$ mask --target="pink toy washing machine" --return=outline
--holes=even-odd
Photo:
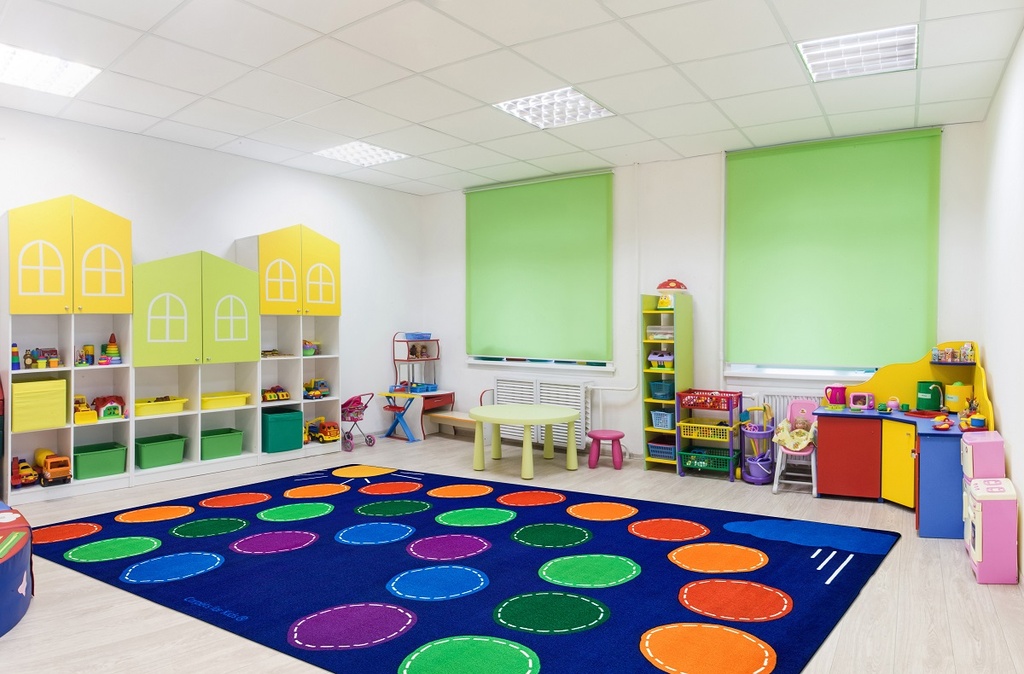
[[[1017,553],[1017,498],[1012,482],[1005,478],[982,478],[971,481],[969,499],[968,516],[965,522],[964,537],[972,569],[979,584],[1016,584],[1018,580]]]

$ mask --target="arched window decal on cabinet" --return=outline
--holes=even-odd
[[[61,252],[51,243],[44,240],[35,240],[26,244],[18,254],[18,294],[27,296],[60,295],[65,294],[65,267]]]
[[[248,314],[246,305],[240,298],[234,295],[226,295],[217,302],[214,313],[215,324],[214,339],[219,342],[232,341],[248,341]]]
[[[185,304],[180,297],[171,293],[165,293],[155,297],[150,303],[147,310],[147,341],[152,343],[187,342],[188,326],[188,313]]]
[[[330,267],[322,263],[318,263],[311,266],[306,276],[306,304],[333,304],[335,300],[335,280],[334,275]]]
[[[123,259],[116,249],[106,244],[101,243],[93,246],[86,250],[82,257],[81,272],[81,295],[86,296],[119,297],[125,296],[125,269]]]
[[[269,263],[266,268],[265,281],[265,300],[269,302],[297,302],[297,284],[295,268],[286,260],[279,258]]]

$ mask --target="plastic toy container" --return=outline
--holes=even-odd
[[[651,411],[652,425],[655,428],[665,430],[674,430],[674,413],[654,410]]]
[[[67,396],[66,392],[67,382],[64,378],[59,379],[13,383],[11,387],[11,408],[10,431],[15,432],[64,427],[67,422]]]
[[[676,450],[675,445],[671,444],[652,442],[648,442],[648,453],[651,458],[665,459],[670,460],[675,460],[676,456]]]
[[[138,468],[145,469],[176,464],[183,461],[186,437],[172,433],[141,438],[136,438],[135,447],[135,463]]]
[[[681,406],[693,409],[701,409],[727,411],[738,408],[740,404],[742,393],[729,391],[717,391],[701,389],[689,389],[678,393],[678,401]]]
[[[681,451],[679,455],[683,468],[708,470],[728,473],[731,457],[734,465],[738,465],[739,451],[733,452],[726,448],[694,448],[689,451]]]
[[[303,448],[303,419],[301,411],[278,408],[262,410],[262,452],[267,453],[283,452]]]
[[[138,417],[182,412],[185,404],[188,400],[187,398],[171,397],[169,395],[167,400],[152,398],[137,399],[135,402],[135,415]]]
[[[230,428],[220,428],[201,431],[200,449],[201,461],[237,456],[242,453],[243,441],[243,435],[242,431]]]
[[[115,442],[100,443],[75,447],[73,453],[73,480],[82,480],[124,473],[126,469],[126,446]]]
[[[201,409],[205,410],[238,407],[246,405],[250,394],[245,392],[231,391],[204,393],[201,397]]]
[[[431,332],[405,332],[405,340],[427,340],[431,339]]]
[[[416,393],[433,392],[437,390],[437,384],[417,383],[412,383],[409,388],[409,393]]]
[[[653,381],[649,382],[651,397],[658,400],[664,400],[668,401],[672,400],[673,394],[673,382],[669,381]]]

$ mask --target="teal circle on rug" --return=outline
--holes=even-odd
[[[451,526],[478,527],[499,525],[510,521],[516,518],[516,513],[510,509],[486,508],[471,508],[448,511],[437,516],[435,520],[442,525]]]
[[[562,592],[535,592],[511,597],[498,605],[493,614],[495,622],[511,629],[539,634],[567,634],[585,631],[601,625],[610,617],[610,611],[605,604],[589,597]]]
[[[472,635],[461,635],[436,640],[423,645],[408,655],[398,668],[398,674],[472,674],[486,671],[490,674],[535,674],[540,671],[540,660],[535,652],[520,643],[495,637]]]
[[[206,573],[220,567],[224,561],[224,557],[215,553],[205,552],[187,552],[174,554],[148,559],[130,566],[120,576],[120,581],[131,584],[144,584],[169,582],[186,579]]]
[[[525,545],[543,548],[564,548],[576,546],[589,541],[592,537],[592,533],[586,529],[572,525],[557,523],[538,523],[524,526],[514,532],[510,538]]]
[[[221,535],[238,531],[248,526],[248,522],[242,519],[234,518],[207,518],[178,525],[170,530],[171,535],[183,538],[200,538]]]
[[[336,542],[352,545],[380,545],[400,541],[412,535],[416,531],[412,526],[390,522],[371,522],[348,527],[339,531],[335,536]]]
[[[541,578],[556,585],[578,588],[605,588],[620,585],[640,575],[641,567],[631,559],[621,556],[600,554],[559,557],[546,563],[538,571]]]
[[[317,502],[289,504],[275,507],[259,512],[256,516],[262,520],[272,522],[290,522],[316,518],[329,514],[334,508],[332,504]]]
[[[431,508],[431,504],[426,502],[413,500],[400,500],[381,501],[362,505],[355,508],[354,512],[361,515],[387,517],[407,515],[425,511]]]
[[[75,562],[98,562],[116,560],[147,553],[159,548],[162,544],[160,540],[149,537],[120,537],[87,543],[71,549],[64,554],[65,559]]]
[[[421,601],[445,601],[462,597],[477,593],[489,585],[489,579],[483,572],[470,567],[454,565],[444,565],[409,570],[395,576],[386,584],[386,589],[397,597]]]

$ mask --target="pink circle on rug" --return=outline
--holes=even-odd
[[[256,504],[270,500],[271,494],[250,492],[248,493],[237,493],[227,494],[211,497],[200,501],[199,505],[203,507],[214,508],[221,508],[238,507]]]
[[[408,631],[416,622],[416,614],[396,605],[376,603],[357,603],[333,607],[301,618],[289,627],[287,640],[292,646],[307,650],[343,650],[369,648],[393,640]]]
[[[448,534],[422,538],[412,542],[406,548],[408,553],[412,556],[420,559],[432,561],[449,561],[467,558],[480,554],[490,548],[491,544],[486,540],[476,536],[461,534]]]
[[[275,531],[257,534],[240,539],[229,546],[235,552],[246,554],[273,554],[297,550],[313,544],[319,537],[316,533],[305,531]]]
[[[410,493],[422,489],[422,484],[414,482],[398,481],[392,482],[383,482],[364,486],[358,490],[361,493],[371,495],[394,495]]]

